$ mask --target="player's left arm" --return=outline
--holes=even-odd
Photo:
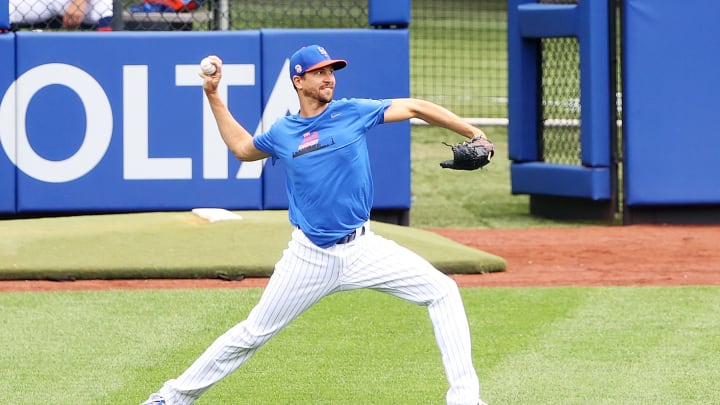
[[[419,118],[431,125],[441,127],[455,132],[467,138],[472,138],[478,136],[486,138],[486,136],[482,130],[469,124],[454,113],[447,109],[437,104],[424,100],[412,98],[399,98],[397,99],[392,99],[392,103],[386,110],[384,114],[384,122],[387,123],[401,121],[413,118]]]

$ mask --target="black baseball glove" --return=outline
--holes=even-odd
[[[479,169],[489,164],[494,154],[494,145],[486,138],[480,136],[476,136],[472,138],[455,145],[450,145],[443,142],[446,146],[451,147],[453,154],[453,159],[444,161],[440,163],[440,167],[458,170],[474,170]]]

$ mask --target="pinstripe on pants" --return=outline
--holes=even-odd
[[[366,288],[387,293],[419,305],[427,306],[450,388],[446,395],[447,404],[479,404],[479,382],[472,363],[470,335],[463,304],[456,283],[413,252],[368,230],[366,234],[349,243],[322,249],[310,242],[300,230],[296,229],[257,305],[253,308],[247,319],[234,326],[220,337],[178,378],[167,381],[159,392],[169,404],[190,404],[209,388],[243,364],[268,340],[306,310],[327,295],[337,292]]]

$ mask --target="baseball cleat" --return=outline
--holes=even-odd
[[[167,404],[164,398],[160,395],[156,393],[154,393],[144,402],[140,405],[165,405]]]

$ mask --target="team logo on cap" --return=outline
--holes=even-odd
[[[320,54],[324,56],[329,58],[329,55],[327,51],[322,47],[318,47],[318,50]]]
[[[300,74],[302,71],[302,66],[300,64],[296,64],[294,68],[296,72],[296,73]]]

